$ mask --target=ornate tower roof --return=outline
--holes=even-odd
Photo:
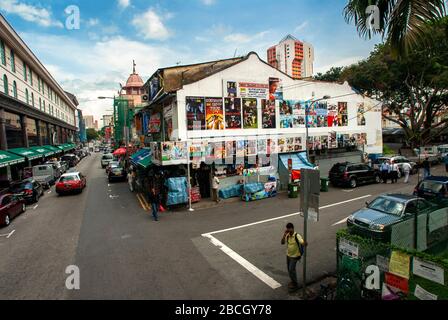
[[[139,88],[143,87],[144,83],[141,77],[136,73],[136,68],[135,70],[136,65],[134,60],[133,63],[133,72],[129,77],[124,88]]]

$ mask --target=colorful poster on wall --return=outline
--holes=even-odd
[[[150,118],[149,125],[149,129],[150,133],[159,133],[161,129],[161,114],[159,113],[153,113]]]
[[[248,98],[244,98],[243,100],[242,98],[243,108],[243,125],[244,129],[256,129],[258,128],[257,99]]]
[[[328,127],[337,127],[338,125],[338,106],[335,104],[331,104],[331,102],[328,106],[328,115],[327,117]]]
[[[238,84],[240,95],[241,98],[268,99],[269,88],[269,84],[246,82],[239,82]]]
[[[338,102],[338,126],[341,127],[348,126],[348,109],[347,102]]]
[[[286,153],[287,151],[287,149],[286,138],[279,138],[278,141],[277,149],[278,153]]]
[[[186,97],[186,106],[187,124],[187,128],[189,131],[196,130],[205,130],[205,103],[204,98],[196,97]]]
[[[235,144],[234,141],[226,141],[225,144],[225,158],[227,158],[235,156],[236,154]]]
[[[270,100],[266,101],[265,99],[261,99],[262,117],[262,123],[263,129],[275,129],[276,127],[276,110],[275,106],[276,104],[275,100]]]
[[[278,78],[269,78],[269,100],[273,101],[278,100],[283,100],[283,93],[282,84],[282,80]]]
[[[317,127],[327,127],[328,125],[328,106],[326,102],[319,102],[316,106],[316,117]]]
[[[337,136],[336,132],[332,131],[331,133],[330,131],[329,137],[328,148],[329,148],[333,149],[338,147],[337,140]]]
[[[235,98],[237,97],[237,83],[234,81],[225,81],[226,85],[226,97]]]
[[[240,141],[236,141],[236,157],[239,158],[243,158],[245,156],[246,150],[246,141],[244,140],[238,140]]]
[[[304,128],[305,126],[306,105],[304,101],[303,101],[289,100],[291,101],[287,101],[287,102],[290,107],[292,111],[292,127],[295,128]]]
[[[241,99],[239,98],[225,98],[224,100],[225,108],[225,112],[226,128],[229,129],[242,129],[241,112],[242,112],[241,107]]]
[[[303,150],[303,146],[302,137],[295,137],[294,140],[294,150],[295,152],[300,151],[301,151]]]
[[[358,103],[357,108],[358,106],[357,115],[357,120],[358,126],[364,126],[366,125],[365,112],[365,108],[364,103]]]
[[[224,120],[223,103],[222,98],[205,98],[206,110],[206,126],[207,130],[224,130],[225,126],[224,124]]]
[[[162,161],[173,161],[187,159],[187,147],[185,142],[163,142],[162,145]]]
[[[249,156],[255,156],[257,153],[257,140],[248,140],[247,143],[246,155]]]
[[[293,121],[292,108],[288,101],[281,101],[280,106],[280,128],[293,128]]]

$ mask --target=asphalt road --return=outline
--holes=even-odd
[[[218,207],[189,213],[185,211],[163,213],[159,222],[154,222],[149,212],[144,211],[135,195],[129,192],[126,183],[108,184],[104,171],[100,167],[100,154],[95,154],[80,163],[79,169],[88,176],[88,188],[80,195],[57,197],[53,191],[40,200],[37,208],[31,206],[7,228],[0,229],[0,235],[13,233],[10,237],[0,236],[0,299],[247,299],[291,299],[286,290],[288,279],[285,267],[285,248],[280,245],[284,225],[290,221],[296,224],[298,231],[302,229],[302,218],[296,214],[286,218],[277,218],[297,212],[299,207],[297,199],[288,199],[283,195],[273,199],[250,203],[239,202],[221,203]],[[309,224],[309,279],[316,279],[327,273],[335,272],[335,232],[346,224],[334,224],[344,219],[373,196],[386,192],[409,192],[415,186],[415,175],[411,184],[362,186],[355,190],[331,189],[329,193],[322,194],[321,205],[330,207],[322,210],[320,222]],[[212,243],[203,234],[266,220],[274,220],[214,234],[213,236],[281,286],[273,289]],[[80,290],[69,291],[65,286],[66,276],[65,271],[68,265],[77,265],[80,271]],[[366,197],[355,201],[350,199]]]

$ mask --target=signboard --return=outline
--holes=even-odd
[[[393,251],[391,255],[389,267],[389,272],[404,278],[409,279],[410,260],[410,256],[404,253],[397,251]]]
[[[339,251],[345,255],[349,256],[353,258],[358,258],[359,254],[359,248],[358,244],[345,239],[340,239],[339,244]]]
[[[244,82],[240,82],[238,83],[240,96],[242,98],[254,98],[267,99],[268,97],[269,89],[269,85],[267,84],[260,83]]]
[[[155,113],[151,115],[149,123],[149,132],[152,133],[159,133],[161,129],[161,114],[159,113]]]
[[[415,257],[413,259],[413,274],[440,284],[444,286],[444,269],[432,263],[421,260]]]
[[[223,102],[222,98],[205,98],[206,112],[206,130],[224,130],[224,121]]]
[[[421,300],[437,300],[437,295],[431,293],[427,291],[421,287],[417,284],[415,289],[414,296]]]

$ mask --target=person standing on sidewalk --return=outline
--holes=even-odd
[[[212,183],[212,200],[218,203],[220,202],[219,195],[219,186],[220,182],[219,178],[215,175],[214,175]]]
[[[410,173],[412,169],[411,165],[407,162],[403,163],[402,167],[405,178],[404,179],[404,183],[408,183],[409,181]]]
[[[291,281],[288,285],[288,289],[294,290],[298,288],[298,283],[296,267],[298,262],[300,261],[303,254],[304,247],[307,245],[303,239],[298,233],[294,232],[294,226],[291,222],[286,225],[286,229],[283,235],[281,242],[282,245],[287,244],[287,268]]]
[[[383,182],[387,184],[390,168],[389,163],[388,165],[387,160],[384,160],[384,161],[381,165],[380,169],[381,173],[381,175]]]
[[[158,221],[158,214],[160,203],[160,197],[155,188],[153,187],[152,187],[149,193],[149,199],[151,204],[153,219],[154,217],[154,221]]]
[[[424,160],[422,165],[424,170],[424,179],[425,179],[431,175],[430,171],[431,167],[431,165],[428,158],[424,158],[426,159]]]
[[[390,169],[391,183],[396,183],[398,182],[398,178],[399,168],[397,164],[393,161],[391,161]]]

